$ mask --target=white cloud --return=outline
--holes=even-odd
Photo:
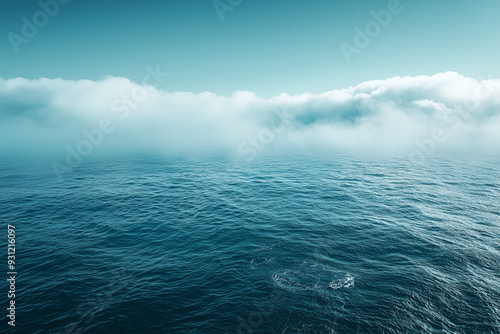
[[[446,72],[432,76],[398,77],[361,83],[357,86],[316,95],[306,94],[292,96],[284,94],[268,99],[260,98],[251,92],[235,92],[230,98],[211,93],[167,92],[136,84],[124,78],[110,77],[98,81],[50,79],[29,80],[18,78],[0,81],[0,153],[37,153],[59,155],[64,160],[67,146],[74,148],[86,138],[81,131],[99,128],[103,119],[108,119],[113,130],[105,134],[93,151],[103,153],[152,150],[167,152],[178,152],[217,149],[225,150],[237,154],[239,145],[266,128],[274,134],[271,147],[335,147],[345,149],[363,148],[379,150],[405,150],[409,152],[415,148],[415,141],[431,138],[435,128],[446,131],[446,140],[439,144],[444,148],[475,145],[488,150],[498,150],[500,146],[500,80],[477,81],[452,72]]]

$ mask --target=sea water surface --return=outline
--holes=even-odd
[[[266,156],[249,163],[223,156],[177,157],[144,156],[125,159],[86,161],[59,181],[48,164],[31,164],[2,161],[0,165],[0,217],[7,237],[7,224],[15,224],[17,245],[16,333],[278,333],[282,334],[331,333],[500,333],[500,159],[456,156],[433,156],[417,166],[403,157],[396,158],[337,154],[284,155]],[[8,329],[4,300],[3,330]]]

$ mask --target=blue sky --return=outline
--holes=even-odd
[[[8,37],[10,32],[22,36],[23,16],[30,21],[41,8],[37,1],[1,0],[0,5],[0,77],[6,79],[16,77],[32,79],[42,77],[72,80],[84,79],[97,80],[105,76],[122,76],[141,83],[147,66],[158,66],[171,74],[160,86],[166,91],[212,92],[229,96],[236,90],[254,91],[258,96],[269,97],[283,92],[294,94],[306,92],[317,93],[355,85],[368,80],[383,79],[399,75],[432,75],[440,72],[455,71],[470,78],[500,77],[498,62],[500,58],[500,19],[500,0],[471,1],[400,0],[401,12],[393,15],[388,25],[372,38],[370,44],[347,62],[339,46],[343,42],[353,44],[355,26],[364,29],[367,23],[374,20],[370,12],[388,9],[388,1],[358,0],[312,0],[306,1],[284,0],[244,0],[220,19],[212,1],[160,0],[127,0],[116,1],[72,0],[60,7],[58,13],[40,28],[37,35],[18,47],[16,54]]]

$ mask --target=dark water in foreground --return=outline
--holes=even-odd
[[[2,162],[0,166],[0,218],[5,226],[15,224],[17,241],[16,332],[23,333],[364,333],[500,333],[500,161],[435,157],[419,167],[398,159],[322,155],[314,157],[265,157],[253,163],[244,163],[227,158],[197,159],[138,158],[113,162],[86,162],[59,183],[48,166],[23,168],[18,164]],[[9,330],[5,310],[2,332]],[[5,295],[2,303],[4,310],[9,305]]]

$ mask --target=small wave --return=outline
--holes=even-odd
[[[335,290],[341,288],[349,288],[354,286],[354,277],[349,274],[346,274],[345,277],[334,282],[331,282],[329,286],[333,289]]]
[[[251,260],[249,265],[250,269],[254,270],[255,269],[258,267],[272,263],[274,261],[274,257],[256,257]]]

